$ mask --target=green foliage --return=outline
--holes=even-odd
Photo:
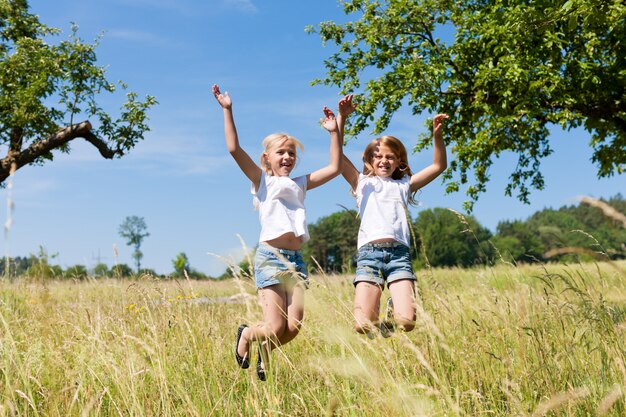
[[[545,248],[536,232],[528,228],[524,221],[505,221],[498,223],[496,231],[496,236],[492,238],[492,243],[498,251],[503,260],[508,262],[512,261],[519,262],[534,262],[542,260]]]
[[[184,252],[180,252],[172,261],[174,269],[172,276],[176,278],[183,278],[188,277],[194,279],[206,279],[211,278],[203,273],[198,271],[191,267],[187,256]]]
[[[222,275],[216,278],[220,280],[225,279],[232,278],[236,276],[240,278],[252,279],[254,275],[254,259],[256,251],[256,245],[251,253],[247,254],[241,262],[235,266],[236,265],[230,265]]]
[[[183,252],[181,252],[172,260],[172,264],[174,268],[174,276],[179,277],[183,277],[186,271],[188,274],[191,270],[191,269],[187,255]]]
[[[143,239],[150,235],[147,231],[147,227],[143,218],[136,216],[127,216],[119,228],[118,234],[127,240],[127,245],[132,246],[134,249],[132,256],[136,263],[137,273],[139,273],[141,266],[141,259],[143,258],[143,254],[140,249]]]
[[[626,4],[621,0],[509,1],[343,0],[345,14],[355,19],[345,23],[323,22],[306,30],[319,33],[323,42],[337,45],[336,52],[325,61],[328,75],[313,82],[338,86],[343,93],[362,93],[348,133],[357,134],[363,131],[375,120],[374,133],[380,133],[387,127],[395,111],[405,104],[416,114],[442,112],[450,114],[445,131],[446,141],[456,156],[444,174],[448,192],[457,191],[462,184],[467,184],[468,210],[487,186],[490,165],[503,153],[518,156],[505,191],[510,196],[515,190],[520,201],[529,202],[530,188],[542,189],[545,183],[540,170],[541,160],[550,154],[549,129],[556,125],[566,130],[582,126],[591,133],[591,158],[598,167],[597,176],[605,177],[626,172],[626,19]],[[431,143],[431,134],[422,134],[415,151],[427,148]],[[449,33],[450,39],[439,39]]]
[[[113,266],[112,266],[110,270],[110,275],[115,278],[118,278],[129,277],[133,275],[133,271],[132,270],[128,265],[124,264],[117,264]]]
[[[358,213],[354,210],[343,210],[321,218],[316,222],[309,225],[309,232],[311,239],[303,246],[303,254],[311,268],[316,268],[315,262],[321,267],[324,272],[346,273],[354,269],[359,223]],[[308,261],[312,257],[314,261]]]
[[[424,256],[416,259],[418,266],[426,264],[432,266],[461,266],[466,267],[478,264],[487,264],[492,256],[488,240],[491,236],[489,230],[480,225],[473,216],[465,216],[448,209],[437,208],[421,211],[416,220],[414,226],[417,233],[417,243],[418,251]]]
[[[88,274],[87,270],[84,265],[74,265],[65,270],[64,274],[63,274],[65,278],[69,279],[82,280],[87,278]]]
[[[547,261],[551,259],[550,252],[562,250],[557,259],[564,261],[600,259],[626,259],[626,230],[616,220],[606,216],[597,208],[584,204],[574,206],[565,206],[558,209],[545,209],[535,213],[525,221],[510,221],[500,222],[497,227],[497,234],[491,240],[504,261],[527,262]],[[626,215],[626,201],[618,194],[606,200],[601,200],[618,211]]]
[[[10,257],[5,257],[0,259],[0,272],[2,276],[7,277],[14,278],[21,275],[25,273],[31,265],[31,259],[27,257],[22,257],[18,256],[14,258]]]
[[[54,278],[58,278],[62,276],[62,269],[57,265],[50,264],[50,259],[55,258],[58,254],[49,255],[44,246],[40,246],[37,254],[31,254],[29,257],[29,261],[30,265],[24,274],[30,278],[39,281],[46,281]]]
[[[93,44],[85,43],[78,35],[76,26],[72,26],[72,32],[68,40],[53,43],[60,31],[40,23],[38,16],[29,13],[27,1],[0,0],[0,144],[7,146],[8,151],[0,166],[0,183],[8,177],[12,166],[17,169],[30,164],[41,164],[53,158],[51,150],[70,151],[69,142],[80,136],[96,147],[104,158],[121,157],[134,147],[148,129],[146,111],[156,103],[155,97],[147,96],[144,101],[137,100],[137,93],[128,92],[119,116],[113,118],[97,104],[100,93],[114,93],[120,86],[123,91],[127,87],[121,82],[117,85],[109,82],[105,76],[105,67],[97,65],[96,51],[98,40]],[[77,117],[86,117],[98,123],[98,127],[93,129],[90,120],[78,124]]]
[[[109,276],[110,271],[107,265],[103,263],[98,263],[94,268],[93,273],[95,277],[104,277]]]

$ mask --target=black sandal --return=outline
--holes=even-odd
[[[246,369],[249,367],[250,363],[249,358],[249,354],[245,355],[245,357],[240,356],[238,353],[238,348],[240,340],[242,336],[243,330],[248,326],[245,324],[241,324],[238,329],[236,340],[235,349],[235,355],[237,363],[241,368]]]
[[[258,353],[258,357],[256,369],[257,375],[260,381],[266,381],[266,372],[263,366],[263,362],[261,348],[262,350],[261,344],[259,344]]]

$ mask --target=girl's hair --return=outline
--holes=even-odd
[[[288,134],[284,133],[274,133],[267,136],[263,139],[262,144],[264,150],[261,154],[260,159],[261,167],[267,175],[273,175],[271,168],[266,162],[265,155],[274,147],[284,142],[285,141],[292,142],[300,151],[304,151],[304,147],[300,141],[296,138]],[[296,161],[299,161],[299,156],[296,152]]]
[[[403,178],[405,176],[411,176],[412,174],[408,161],[406,148],[400,140],[393,136],[385,135],[373,140],[373,141],[368,144],[363,153],[363,160],[364,166],[363,171],[363,175],[369,176],[373,176],[375,172],[372,165],[374,154],[379,146],[384,145],[391,149],[398,160],[398,167],[392,174],[392,179],[398,180]],[[408,200],[409,204],[416,205],[417,203],[414,197],[415,192],[410,194]]]

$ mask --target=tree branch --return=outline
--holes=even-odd
[[[107,159],[111,159],[118,155],[120,156],[124,154],[117,150],[109,148],[106,142],[99,138],[90,131],[88,131],[82,136],[86,141],[90,143],[97,148],[101,155],[103,157]]]
[[[77,138],[83,138],[97,148],[101,155],[107,159],[111,159],[121,153],[117,150],[109,148],[106,142],[94,135],[91,130],[93,125],[88,121],[84,121],[67,127],[45,139],[34,142],[25,150],[14,149],[4,158],[0,160],[0,183],[2,183],[11,175],[11,167],[14,163],[16,170],[35,161],[53,150],[60,147]]]

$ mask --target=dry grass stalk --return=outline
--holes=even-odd
[[[13,218],[14,202],[12,197],[13,183],[13,176],[17,168],[16,164],[12,162],[11,166],[7,186],[8,191],[7,194],[7,216],[6,221],[4,225],[5,247],[5,269],[4,273],[6,277],[10,275],[10,260],[9,243],[8,239],[10,230],[13,223]]]
[[[568,391],[559,393],[547,400],[539,403],[535,411],[531,416],[534,417],[538,417],[545,416],[548,412],[571,402],[575,402],[588,396],[590,392],[586,386],[581,388],[573,389]]]
[[[602,253],[595,252],[584,248],[578,247],[562,247],[558,248],[552,249],[544,253],[544,258],[549,258],[560,255],[569,254],[576,254],[587,255],[596,259],[603,260],[607,260],[607,255]]]
[[[624,394],[622,388],[619,384],[615,384],[612,389],[600,402],[596,411],[597,416],[605,416],[612,407],[619,399],[623,397]]]
[[[603,212],[605,216],[609,217],[622,223],[622,226],[626,228],[626,216],[615,209],[611,206],[600,200],[595,199],[588,197],[584,196],[579,198],[582,203],[598,208]]]

